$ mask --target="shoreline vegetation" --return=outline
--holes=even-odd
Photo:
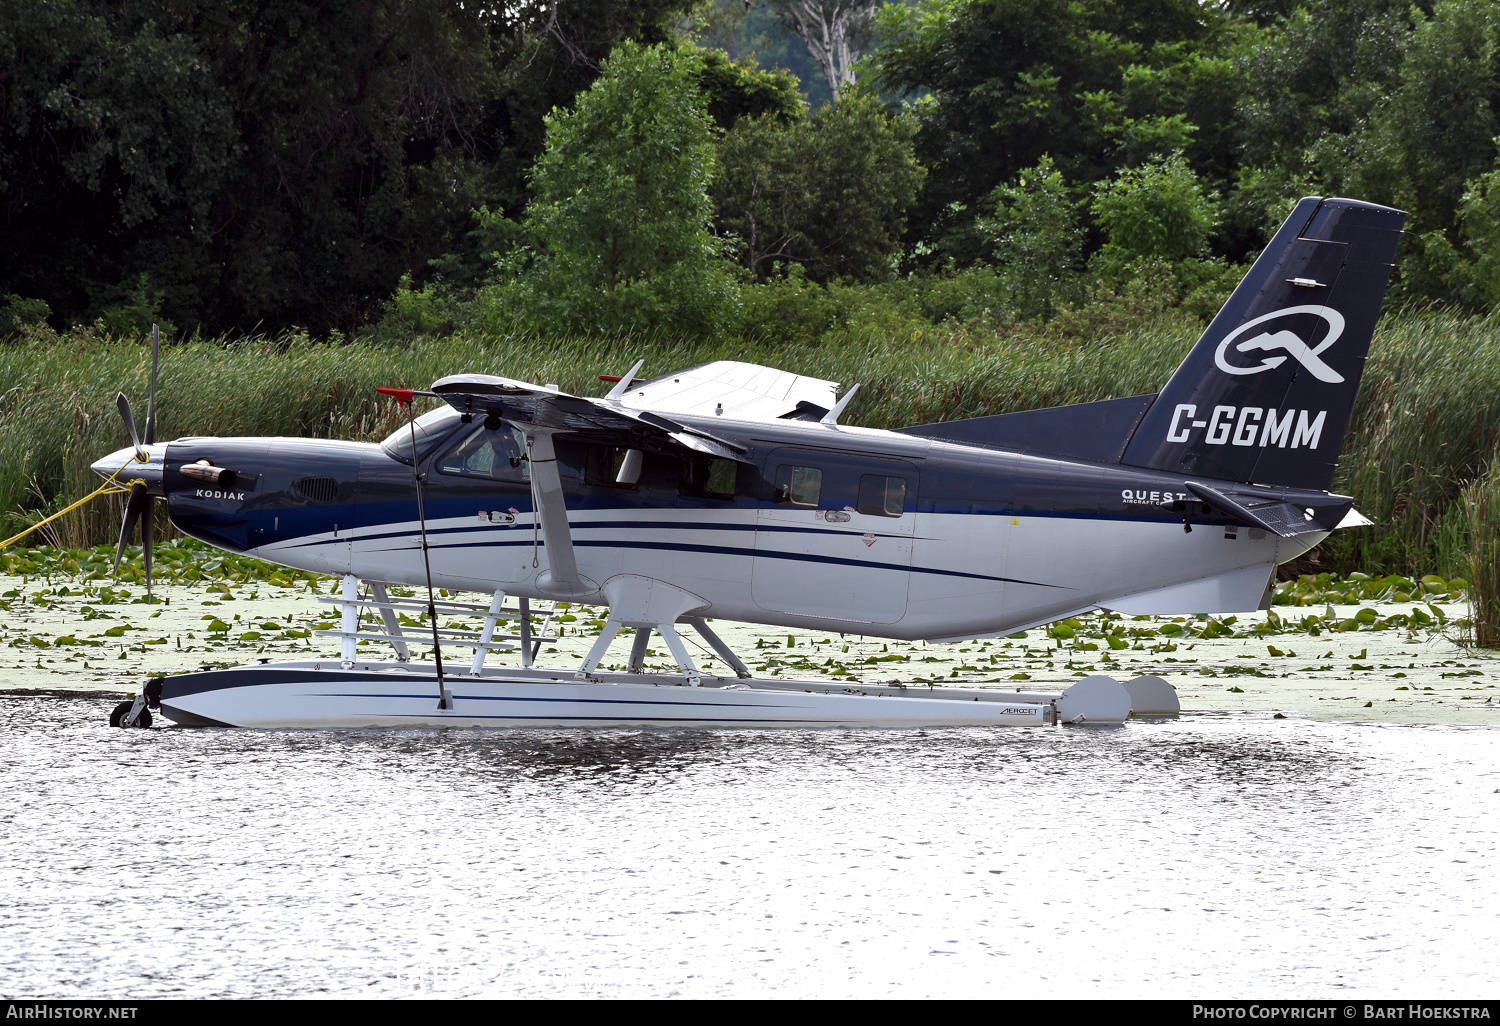
[[[594,395],[606,388],[597,375],[619,372],[641,357],[648,376],[719,358],[760,362],[862,388],[846,417],[852,422],[882,429],[1148,393],[1166,380],[1200,333],[1199,321],[1177,309],[1130,317],[1124,326],[1063,316],[1047,323],[933,322],[894,302],[864,303],[809,339],[768,337],[754,332],[699,341],[637,336],[562,339],[458,332],[444,336],[312,342],[306,335],[173,342],[164,347],[158,397],[160,438],[188,435],[297,435],[376,440],[395,428],[396,409],[373,390],[381,384],[423,387],[444,374],[476,370],[560,385],[566,391]],[[1384,318],[1376,333],[1334,488],[1352,496],[1375,526],[1337,532],[1314,555],[1286,567],[1285,577],[1316,573],[1457,577],[1472,583],[1478,643],[1493,646],[1500,572],[1495,567],[1500,416],[1500,316],[1397,313]],[[0,348],[0,372],[11,385],[0,397],[0,503],[7,533],[21,529],[95,487],[89,463],[126,443],[111,401],[116,390],[144,399],[150,351],[140,338],[114,338],[90,328],[59,335],[48,331]],[[35,541],[77,550],[108,543],[118,531],[120,498],[108,498],[60,519]]]

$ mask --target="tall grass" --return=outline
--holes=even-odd
[[[475,370],[557,384],[569,392],[599,394],[601,373],[621,373],[641,357],[649,375],[713,359],[748,360],[863,387],[845,419],[875,427],[893,427],[1151,392],[1164,383],[1200,331],[1192,319],[1159,317],[1097,342],[1081,343],[1036,329],[947,324],[844,322],[815,342],[759,342],[735,338],[687,344],[664,339],[548,339],[457,335],[402,345],[370,341],[315,345],[303,337],[228,342],[194,341],[164,347],[159,388],[159,439],[188,434],[281,434],[376,439],[395,427],[395,409],[373,391],[380,384],[425,385],[444,374]],[[1335,488],[1351,493],[1376,527],[1340,533],[1324,545],[1324,561],[1336,569],[1458,575],[1468,571],[1468,513],[1460,492],[1491,460],[1500,423],[1500,318],[1401,315],[1385,318],[1377,333]],[[0,506],[13,527],[95,486],[87,464],[127,442],[112,402],[116,391],[126,391],[143,419],[150,347],[81,332],[62,339],[21,342],[0,350],[0,480]],[[56,537],[69,546],[112,541],[119,516],[101,503],[62,522]]]
[[[1480,476],[1495,450],[1500,429],[1500,314],[1483,317],[1415,316],[1387,318],[1376,335],[1335,485],[1355,496],[1363,512],[1377,522],[1376,530],[1342,532],[1329,542],[1330,558],[1342,565],[1386,572],[1413,571],[1442,564],[1440,574],[1465,572],[1467,516],[1459,495],[1464,485]]]
[[[1500,455],[1490,461],[1487,473],[1464,489],[1464,499],[1470,530],[1469,596],[1471,607],[1470,633],[1472,641],[1478,646],[1500,648]]]

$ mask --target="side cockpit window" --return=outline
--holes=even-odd
[[[503,423],[497,430],[482,427],[467,436],[437,459],[435,466],[440,473],[466,477],[516,482],[529,480],[529,464],[525,459],[524,439],[520,431]]]
[[[584,477],[585,484],[597,487],[632,489],[638,487],[644,455],[640,451],[622,447],[596,444],[588,446],[585,456]]]
[[[774,500],[778,505],[817,506],[821,498],[823,472],[817,468],[789,465],[780,465],[777,469],[774,488]]]
[[[903,515],[906,501],[907,483],[904,478],[879,475],[863,475],[860,479],[857,509],[860,514],[895,518]]]
[[[679,482],[679,495],[724,500],[732,499],[736,491],[739,464],[733,460],[717,458],[697,458],[684,461]]]

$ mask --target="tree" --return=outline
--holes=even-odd
[[[1278,20],[1244,59],[1251,85],[1244,106],[1248,158],[1241,172],[1240,198],[1256,191],[1256,206],[1269,208],[1267,222],[1298,193],[1345,194],[1401,207],[1412,212],[1392,300],[1441,301],[1470,306],[1487,292],[1467,276],[1483,255],[1470,247],[1489,230],[1470,231],[1484,222],[1489,186],[1483,178],[1493,167],[1500,121],[1500,16],[1493,4],[1456,0],[1409,5],[1403,0],[1312,0]]]
[[[785,123],[805,116],[806,106],[799,92],[796,78],[784,70],[758,70],[752,60],[733,60],[723,50],[694,48],[690,43],[683,46],[695,49],[702,66],[699,82],[706,104],[706,111],[720,129],[729,131],[739,118],[769,115]]]
[[[787,125],[770,118],[741,119],[719,144],[723,171],[713,187],[721,230],[736,237],[743,264],[758,277],[768,277],[777,262],[802,264],[811,278],[822,282],[841,277],[869,281],[887,277],[904,233],[906,213],[925,174],[914,153],[915,124],[909,116],[891,116],[873,95],[849,90],[842,102]]]
[[[683,36],[711,50],[721,50],[734,62],[753,60],[760,68],[784,70],[793,75],[808,104],[815,109],[833,101],[833,97],[819,64],[813,60],[806,46],[793,33],[789,33],[780,19],[778,4],[739,0],[700,0],[679,26]]]
[[[914,4],[886,4],[877,16],[881,45],[869,57],[875,83],[884,91],[910,97],[921,126],[916,147],[930,174],[912,214],[920,245],[934,256],[969,263],[979,258],[986,242],[972,227],[990,193],[1048,154],[1069,184],[1083,188],[1141,160],[1182,149],[1194,166],[1215,174],[1232,174],[1240,161],[1234,109],[1242,75],[1232,60],[1242,28],[1220,5],[1179,0],[923,0]]]
[[[423,0],[52,0],[0,4],[0,293],[40,299],[63,321],[131,320],[143,272],[162,297],[162,312],[188,329],[354,328],[376,312],[404,274],[432,273],[427,262],[444,253],[475,264],[472,211],[503,208],[518,217],[526,201],[526,172],[542,150],[545,113],[568,103],[598,75],[599,62],[621,38],[661,41],[690,0],[571,0],[503,6]]]
[[[1021,173],[1013,184],[1001,184],[991,195],[995,215],[978,220],[979,229],[990,239],[1009,307],[1021,317],[1050,319],[1058,302],[1073,297],[1077,292],[1082,245],[1077,209],[1065,182],[1050,157],[1044,156],[1036,167]]]
[[[547,117],[546,151],[533,169],[532,196],[525,223],[531,246],[524,257],[512,255],[503,280],[486,297],[491,316],[531,330],[614,331],[655,329],[687,334],[707,334],[732,314],[736,293],[730,269],[721,257],[725,245],[709,229],[712,207],[708,192],[715,166],[712,130],[697,83],[703,67],[696,53],[664,44],[645,48],[627,41],[616,48],[572,111],[555,111]]]
[[[780,25],[800,39],[826,79],[835,103],[844,89],[855,82],[855,65],[869,45],[878,0],[772,0]]]
[[[97,314],[118,286],[121,293],[137,280],[142,261],[132,252],[140,242],[165,229],[200,245],[214,200],[231,175],[238,152],[238,131],[222,87],[203,66],[202,50],[191,37],[149,20],[120,16],[81,0],[58,0],[52,4],[0,4],[0,146],[0,290],[39,298],[61,315]]]

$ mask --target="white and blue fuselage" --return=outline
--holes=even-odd
[[[1182,480],[1161,473],[980,448],[902,433],[794,422],[772,425],[716,420],[715,435],[745,444],[752,462],[736,464],[718,492],[691,483],[695,471],[707,477],[715,461],[647,452],[638,484],[627,488],[589,470],[618,460],[611,444],[557,441],[577,568],[584,579],[601,584],[623,574],[661,580],[704,600],[703,616],[903,639],[937,639],[1011,632],[1102,606],[1127,612],[1226,612],[1257,608],[1266,596],[1275,566],[1308,550],[1326,531],[1288,539],[1242,524],[1189,495]],[[186,534],[298,569],[412,586],[425,584],[412,468],[378,445],[293,439],[197,439],[171,442],[165,458],[169,466],[205,459],[253,479],[249,487],[171,486],[171,518]],[[487,430],[480,421],[458,424],[424,456],[425,513],[433,585],[448,589],[547,598],[548,547],[536,521],[527,465],[467,474],[456,456]],[[777,494],[777,473],[797,475],[797,494]],[[870,478],[879,479],[880,504],[870,502]]]

